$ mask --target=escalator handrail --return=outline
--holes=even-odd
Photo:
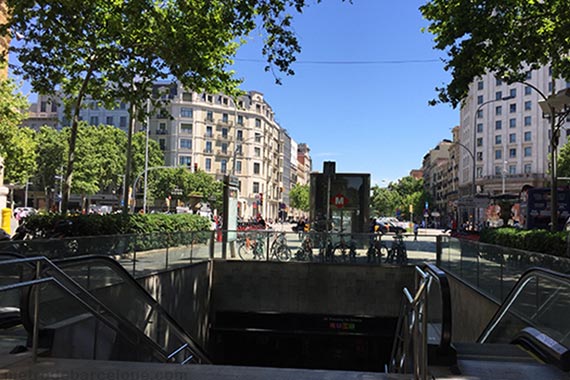
[[[567,284],[570,289],[570,275],[554,271],[545,268],[533,267],[525,271],[521,276],[513,288],[509,292],[507,296],[484,329],[477,340],[478,343],[485,343],[493,331],[497,326],[528,282],[537,277],[546,278],[553,281]]]
[[[441,334],[439,346],[444,353],[451,349],[452,331],[452,318],[451,295],[449,281],[445,272],[435,265],[429,263],[424,265],[423,270],[439,283],[441,294],[441,315],[442,319],[441,330]]]
[[[32,266],[34,263],[41,262],[55,270],[54,275],[42,278],[34,278],[28,281],[20,282],[14,285],[16,287],[26,287],[30,290],[26,294],[26,301],[22,304],[27,307],[29,305],[29,301],[34,283],[53,282],[58,286],[69,296],[73,298],[88,310],[96,317],[122,337],[136,347],[138,343],[142,343],[138,339],[134,343],[132,337],[116,326],[102,313],[121,323],[121,326],[128,326],[132,324],[114,313],[82,287],[58,268],[54,263],[44,256],[36,256],[34,257],[18,257],[14,259],[4,260],[0,260],[0,266],[12,264],[26,264]],[[142,339],[148,345],[143,348],[149,348],[152,354],[156,356],[159,360],[166,361],[167,357],[166,353],[153,341],[145,335],[134,329],[137,334],[137,338]],[[30,327],[29,320],[25,323],[26,318],[32,313],[32,309],[26,311],[24,306],[21,310],[21,315],[24,326],[28,325],[26,329],[29,331],[34,330]],[[95,303],[96,309],[67,286],[66,282],[72,285],[78,293]],[[15,257],[20,255],[13,254]]]
[[[162,306],[143,286],[138,283],[124,267],[111,257],[99,255],[87,255],[83,256],[79,256],[54,260],[57,265],[75,264],[80,263],[84,264],[88,261],[95,261],[104,262],[116,273],[136,289],[156,311],[172,325],[184,342],[188,344],[191,350],[199,357],[201,362],[205,364],[210,364],[212,363],[205,351],[190,335]]]

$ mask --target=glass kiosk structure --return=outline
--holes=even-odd
[[[370,174],[344,173],[334,173],[334,162],[325,162],[323,173],[311,173],[310,182],[310,216],[313,230],[324,231],[328,230],[332,232],[343,233],[363,233],[368,232],[369,206],[370,200]]]

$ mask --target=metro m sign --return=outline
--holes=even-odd
[[[332,204],[338,208],[342,208],[349,203],[349,199],[342,194],[339,193],[330,198],[330,203]]]

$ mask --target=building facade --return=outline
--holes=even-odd
[[[447,197],[446,196],[449,191],[449,173],[450,151],[453,145],[450,140],[442,140],[438,145],[429,151],[423,158],[422,167],[424,182],[424,188],[426,192],[432,200],[432,204],[428,206],[429,217],[437,224],[446,223],[449,218],[451,218]]]
[[[544,117],[538,102],[544,100],[537,90],[547,96],[552,93],[568,87],[569,83],[565,80],[552,78],[549,66],[528,72],[525,82],[508,84],[489,73],[473,82],[468,95],[461,109],[459,140],[466,148],[459,151],[459,176],[460,192],[464,196],[471,192],[473,166],[475,164],[477,193],[491,196],[508,193],[518,194],[525,185],[538,186],[548,185],[550,142],[550,120]],[[568,131],[563,129],[559,147],[567,141]],[[474,153],[472,158],[468,149]]]
[[[224,175],[235,175],[239,181],[239,215],[245,219],[252,218],[259,214],[275,221],[289,202],[289,191],[294,184],[301,180],[308,184],[311,165],[309,150],[306,144],[297,144],[285,130],[275,121],[275,114],[260,92],[252,91],[234,101],[231,97],[221,94],[205,94],[186,90],[178,83],[155,83],[152,93],[162,98],[164,105],[159,109],[151,110],[151,117],[147,119],[149,137],[157,141],[164,154],[165,165],[175,167],[186,167],[193,171],[200,170],[222,179]],[[127,131],[130,121],[128,104],[121,103],[113,110],[101,108],[93,99],[86,99],[87,107],[81,111],[80,118],[91,125],[107,124]],[[37,129],[42,125],[49,125],[58,129],[70,124],[57,100],[40,95],[37,102],[30,107],[29,119],[23,124]],[[302,147],[302,165],[298,164],[298,146]],[[137,125],[136,130],[145,130],[145,125]]]

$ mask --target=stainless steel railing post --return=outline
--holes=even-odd
[[[34,318],[32,345],[32,360],[35,364],[37,361],[38,342],[39,328],[39,302],[40,284],[37,284],[34,294],[34,313],[33,320]],[[39,279],[41,274],[41,262],[38,260],[35,265],[36,269],[36,279]]]

